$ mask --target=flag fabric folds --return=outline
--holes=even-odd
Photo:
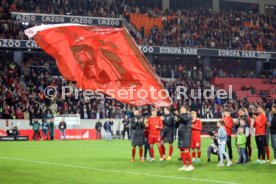
[[[171,100],[163,85],[145,57],[136,44],[128,32],[125,28],[111,28],[95,26],[90,26],[74,24],[61,24],[57,25],[47,25],[35,26],[24,31],[29,38],[33,38],[40,47],[48,54],[55,58],[59,70],[64,78],[71,81],[76,81],[78,87],[84,89],[97,90],[122,102],[139,106],[149,104],[156,106],[171,106]]]

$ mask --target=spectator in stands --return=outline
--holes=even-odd
[[[105,124],[104,122],[105,137],[106,141],[112,141],[112,129],[113,121],[108,117],[106,120]]]
[[[53,117],[52,113],[49,109],[48,111],[47,109],[45,117],[47,119],[52,119]]]
[[[96,134],[96,138],[97,140],[101,140],[101,134],[102,124],[100,120],[98,119],[95,125]]]
[[[67,126],[65,121],[64,118],[63,118],[59,124],[58,128],[59,126],[60,136],[60,140],[62,140],[62,136],[63,136],[63,140],[66,140],[66,132]]]

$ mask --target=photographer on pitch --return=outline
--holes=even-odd
[[[16,137],[20,135],[19,130],[18,132],[17,126],[14,126],[14,128],[6,131],[7,135],[9,136]]]
[[[211,162],[211,154],[217,155],[218,157],[218,161],[220,160],[219,155],[219,147],[218,140],[218,136],[216,131],[212,131],[208,132],[208,133],[212,139],[213,141],[209,146],[207,150],[207,154],[208,160],[206,161]]]

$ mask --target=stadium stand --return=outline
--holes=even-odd
[[[1,25],[1,38],[26,39],[22,31],[31,24],[25,25],[14,23],[11,18],[10,11],[29,12],[68,15],[95,16],[104,17],[124,17],[136,28],[137,32],[132,34],[139,44],[186,47],[211,48],[236,49],[242,50],[275,51],[276,45],[275,35],[276,21],[274,16],[266,15],[261,15],[257,13],[235,12],[225,11],[215,12],[202,9],[170,11],[162,11],[157,8],[154,9],[135,6],[127,1],[116,1],[109,4],[103,1],[93,0],[88,3],[85,1],[76,3],[72,1],[58,1],[55,3],[50,3],[50,1],[34,1],[29,0],[25,1],[14,1],[11,5],[6,2],[0,5],[2,14],[0,15]],[[224,20],[222,25],[222,21],[216,20]]]
[[[220,11],[216,12],[201,9],[172,11],[162,11],[157,8],[146,8],[132,5],[124,1],[116,1],[106,5],[106,1],[93,0],[88,4],[69,0],[65,1],[61,0],[53,4],[43,0],[33,1],[29,0],[23,1],[17,0],[10,4],[4,0],[0,5],[0,39],[27,39],[22,30],[33,25],[30,23],[23,24],[14,22],[11,16],[10,11],[45,13],[68,15],[95,16],[104,17],[123,17],[127,20],[136,28],[137,33],[132,33],[138,44],[170,46],[218,48],[228,49],[276,51],[275,28],[276,24],[275,17],[253,13]],[[265,74],[257,74],[250,69],[243,70],[241,74],[237,74],[235,70],[231,70],[232,65],[224,68],[217,64],[212,65],[211,68],[201,68],[196,65],[192,66],[184,66],[180,63],[170,65],[160,64],[154,64],[153,67],[160,78],[172,78],[170,82],[163,80],[164,84],[171,94],[175,107],[184,104],[191,106],[192,110],[198,111],[200,117],[209,118],[221,117],[221,110],[226,107],[230,108],[235,118],[237,111],[240,107],[248,107],[252,113],[255,106],[260,105],[270,108],[276,96],[275,87],[276,80],[272,70]],[[83,99],[82,95],[78,100],[68,97],[64,101],[59,96],[52,102],[44,98],[43,89],[49,85],[56,86],[60,91],[61,85],[69,84],[61,78],[52,59],[31,57],[24,59],[23,63],[8,62],[0,63],[1,67],[0,78],[1,82],[0,101],[0,118],[26,119],[34,117],[42,117],[46,110],[50,110],[53,114],[74,113],[80,113],[82,118],[96,118],[99,112],[101,119],[110,116],[118,119],[133,108],[113,100]],[[232,85],[235,92],[233,100],[223,101],[212,101],[208,100],[196,101],[180,99],[176,100],[173,92],[177,85],[184,85],[190,88],[208,88],[212,83],[218,88],[228,89],[228,85]],[[253,88],[250,84],[254,84]]]

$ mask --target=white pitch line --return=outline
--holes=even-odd
[[[102,172],[121,173],[125,174],[138,175],[151,177],[160,178],[172,179],[183,180],[190,180],[200,182],[216,183],[225,184],[237,184],[239,183],[223,181],[215,180],[204,179],[192,178],[185,177],[169,176],[157,175],[144,173],[130,172],[126,171],[114,170],[104,169],[91,167],[74,165],[68,164],[63,164],[48,162],[42,161],[30,160],[18,158],[6,157],[1,157],[0,155],[0,159],[9,160],[19,161],[33,163],[39,164],[50,165],[65,167],[76,168],[81,169],[92,170]]]

